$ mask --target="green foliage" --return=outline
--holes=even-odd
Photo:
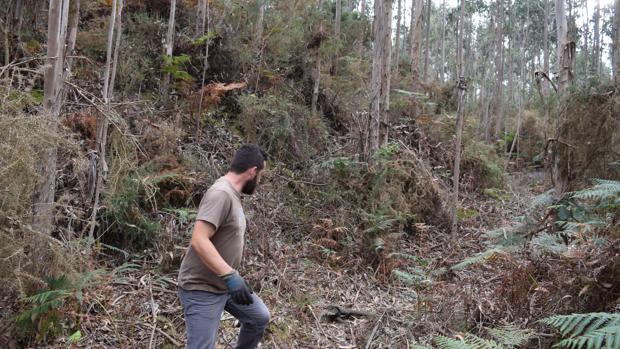
[[[438,349],[504,349],[515,348],[526,345],[529,340],[535,336],[534,331],[527,329],[521,329],[512,325],[492,329],[487,329],[487,333],[494,339],[484,338],[468,333],[458,337],[460,339],[455,339],[444,336],[439,336],[435,337],[434,341]]]
[[[66,311],[65,307],[70,307],[79,308],[83,302],[83,290],[90,285],[96,275],[95,273],[84,273],[73,280],[64,275],[56,278],[52,277],[46,279],[47,287],[34,295],[26,298],[24,300],[30,307],[17,316],[15,320],[19,328],[28,333],[34,332],[37,342],[43,342],[62,333],[68,326],[73,327],[79,319],[71,317],[72,312]],[[75,332],[72,338],[77,339]]]
[[[601,238],[597,236],[598,232],[608,228],[606,221],[608,214],[614,214],[620,207],[620,181],[595,179],[593,186],[582,190],[570,193],[560,201],[555,202],[553,196],[554,191],[550,190],[534,198],[526,215],[519,218],[519,223],[510,228],[502,228],[490,231],[486,233],[489,240],[490,249],[467,259],[452,267],[453,270],[458,270],[473,264],[484,263],[488,257],[487,253],[493,254],[500,250],[508,251],[520,247],[533,247],[551,253],[564,253],[569,246],[575,246],[584,241]],[[545,212],[554,209],[556,220],[550,224],[544,223],[543,229],[539,229],[541,212]],[[537,234],[531,233],[537,228]]]
[[[490,258],[495,255],[503,252],[503,250],[498,248],[494,248],[481,252],[471,257],[469,257],[457,264],[452,266],[450,269],[453,270],[463,270],[472,265],[486,262]]]
[[[176,180],[179,175],[173,172],[165,172],[158,174],[149,174],[150,170],[143,168],[126,177],[118,188],[105,198],[107,203],[103,219],[106,224],[104,229],[108,230],[102,239],[112,245],[116,245],[124,248],[139,249],[149,245],[154,241],[161,228],[160,224],[152,215],[158,210],[161,204],[166,205],[166,198],[161,195],[160,186],[163,183]]]
[[[492,338],[508,347],[518,347],[527,344],[527,342],[535,336],[534,331],[527,329],[521,329],[513,325],[509,325],[501,327],[487,329],[487,331]]]
[[[164,62],[162,68],[163,72],[171,75],[174,79],[178,80],[189,81],[193,81],[194,79],[186,70],[182,70],[182,66],[190,61],[190,57],[185,54],[177,56],[163,56],[163,60]]]
[[[488,188],[501,188],[504,182],[503,173],[503,169],[501,163],[501,159],[497,156],[493,147],[482,142],[474,141],[470,141],[465,146],[462,157],[462,168],[463,174],[462,178],[468,178],[464,185],[472,190],[477,190],[482,191]]]
[[[286,93],[280,94],[268,94],[260,97],[253,94],[240,96],[238,100],[241,108],[241,113],[237,121],[238,127],[243,133],[247,141],[259,144],[274,158],[290,165],[304,163],[323,149],[327,143],[327,132],[325,124],[321,118],[312,114],[306,106],[300,103]]]
[[[204,35],[196,39],[191,43],[194,45],[199,46],[203,45],[207,42],[216,38],[217,37],[217,33],[211,30]]]
[[[616,313],[588,313],[586,314],[556,315],[541,320],[541,322],[556,328],[565,339],[557,343],[556,346],[574,349],[586,348],[590,349],[607,348],[620,348],[620,314]]]

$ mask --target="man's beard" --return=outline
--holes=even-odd
[[[250,195],[254,194],[255,191],[258,183],[257,184],[257,179],[255,176],[253,179],[249,180],[245,183],[241,189],[241,191],[243,194]]]

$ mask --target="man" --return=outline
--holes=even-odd
[[[215,347],[222,311],[226,310],[241,322],[241,328],[236,347],[240,349],[254,348],[258,345],[269,322],[269,311],[263,302],[252,290],[236,269],[240,267],[243,249],[246,221],[241,202],[241,193],[250,195],[254,193],[265,167],[266,155],[257,145],[244,145],[236,152],[228,173],[216,181],[204,195],[201,201],[189,248],[182,262],[178,277],[179,295],[185,315],[187,334],[187,348],[192,349],[211,349]]]

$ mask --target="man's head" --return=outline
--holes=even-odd
[[[241,190],[242,193],[250,195],[254,193],[257,186],[260,180],[261,174],[265,167],[267,156],[264,151],[260,149],[260,147],[254,144],[247,144],[238,149],[235,154],[232,162],[229,171],[237,175],[244,183]]]

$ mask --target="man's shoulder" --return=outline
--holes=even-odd
[[[235,196],[228,185],[220,179],[213,183],[205,193],[205,196],[210,195],[208,196],[223,197],[230,197],[231,199]]]

